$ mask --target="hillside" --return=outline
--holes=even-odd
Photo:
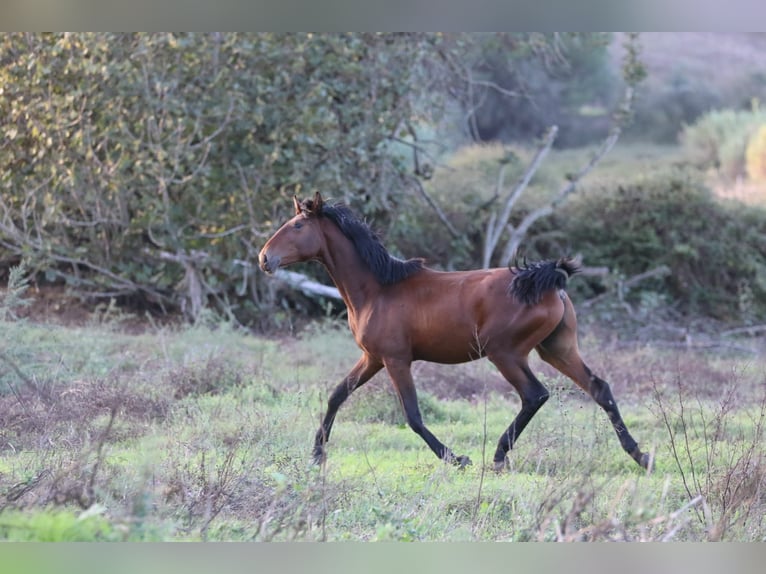
[[[766,85],[766,33],[702,33],[698,32],[668,33],[646,32],[641,34],[642,57],[648,72],[646,83],[647,89],[652,90],[660,89],[680,76],[686,76],[701,82],[724,93],[740,82],[759,77],[762,86]],[[619,65],[622,54],[622,34],[617,34],[611,50],[615,65]]]

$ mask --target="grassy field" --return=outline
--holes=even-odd
[[[475,463],[462,472],[440,462],[405,424],[385,374],[379,375],[350,399],[339,412],[325,467],[310,465],[310,446],[329,392],[353,363],[358,353],[344,325],[322,322],[292,338],[266,340],[219,323],[181,328],[154,326],[130,335],[116,318],[74,327],[3,320],[0,353],[0,540],[108,540],[125,541],[210,540],[413,540],[438,541],[611,540],[766,540],[766,464],[762,428],[766,414],[766,359],[757,350],[664,348],[600,342],[587,334],[581,346],[592,368],[610,381],[625,419],[643,449],[656,453],[655,471],[648,475],[623,453],[604,413],[569,382],[536,360],[532,366],[552,392],[550,400],[530,424],[511,455],[511,470],[497,475],[489,469],[496,440],[520,407],[516,396],[486,361],[453,367],[415,365],[425,423],[458,454],[468,454]]]

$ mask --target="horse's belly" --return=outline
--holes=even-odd
[[[413,346],[413,359],[446,364],[454,364],[467,362],[478,359],[484,356],[484,352],[483,345],[474,337],[456,337],[453,333],[451,337],[441,337],[437,335],[433,337],[430,341],[420,343]]]

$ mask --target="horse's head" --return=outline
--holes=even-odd
[[[287,266],[293,263],[306,261],[316,258],[319,254],[324,241],[322,232],[320,228],[318,215],[322,213],[323,201],[321,195],[317,191],[312,199],[307,199],[300,202],[294,196],[295,215],[278,229],[276,233],[267,241],[259,254],[259,264],[262,270],[270,274],[274,272],[279,268]]]

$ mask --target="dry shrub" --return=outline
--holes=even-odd
[[[353,489],[343,482],[330,484],[326,481],[323,469],[285,468],[285,473],[264,471],[255,462],[249,449],[251,442],[250,436],[228,437],[227,444],[217,449],[191,447],[183,450],[180,460],[171,460],[171,473],[162,489],[162,500],[176,511],[187,533],[198,532],[203,540],[208,538],[212,529],[236,528],[238,538],[261,541],[307,539],[323,539],[325,519],[329,508],[336,508],[343,504],[342,500]]]
[[[231,388],[241,386],[242,382],[242,374],[223,359],[210,357],[205,361],[192,363],[188,365],[182,365],[167,372],[167,381],[173,392],[173,398],[178,400],[188,396],[215,395]]]
[[[741,409],[754,403],[743,403],[734,384],[722,388],[713,412],[700,395],[688,383],[686,379],[678,376],[673,389],[663,388],[656,383],[654,387],[654,400],[669,437],[669,450],[690,500],[701,499],[702,503],[696,511],[696,516],[705,529],[708,540],[715,541],[731,538],[742,540],[742,535],[755,519],[761,520],[766,510],[766,457],[763,449],[766,427],[766,389],[760,384],[762,395],[755,403],[757,412],[744,416]],[[749,424],[741,424],[744,418],[749,419]]]
[[[110,440],[118,440],[131,435],[133,430],[139,435],[141,430],[133,429],[133,425],[141,426],[152,421],[161,421],[167,417],[170,407],[170,398],[157,390],[130,385],[116,377],[89,381],[77,381],[67,386],[47,385],[45,392],[36,392],[27,388],[21,389],[13,396],[0,396],[0,447],[18,449],[78,447],[91,440],[99,433],[100,421],[112,411],[118,413],[121,422],[130,424],[111,434]]]

